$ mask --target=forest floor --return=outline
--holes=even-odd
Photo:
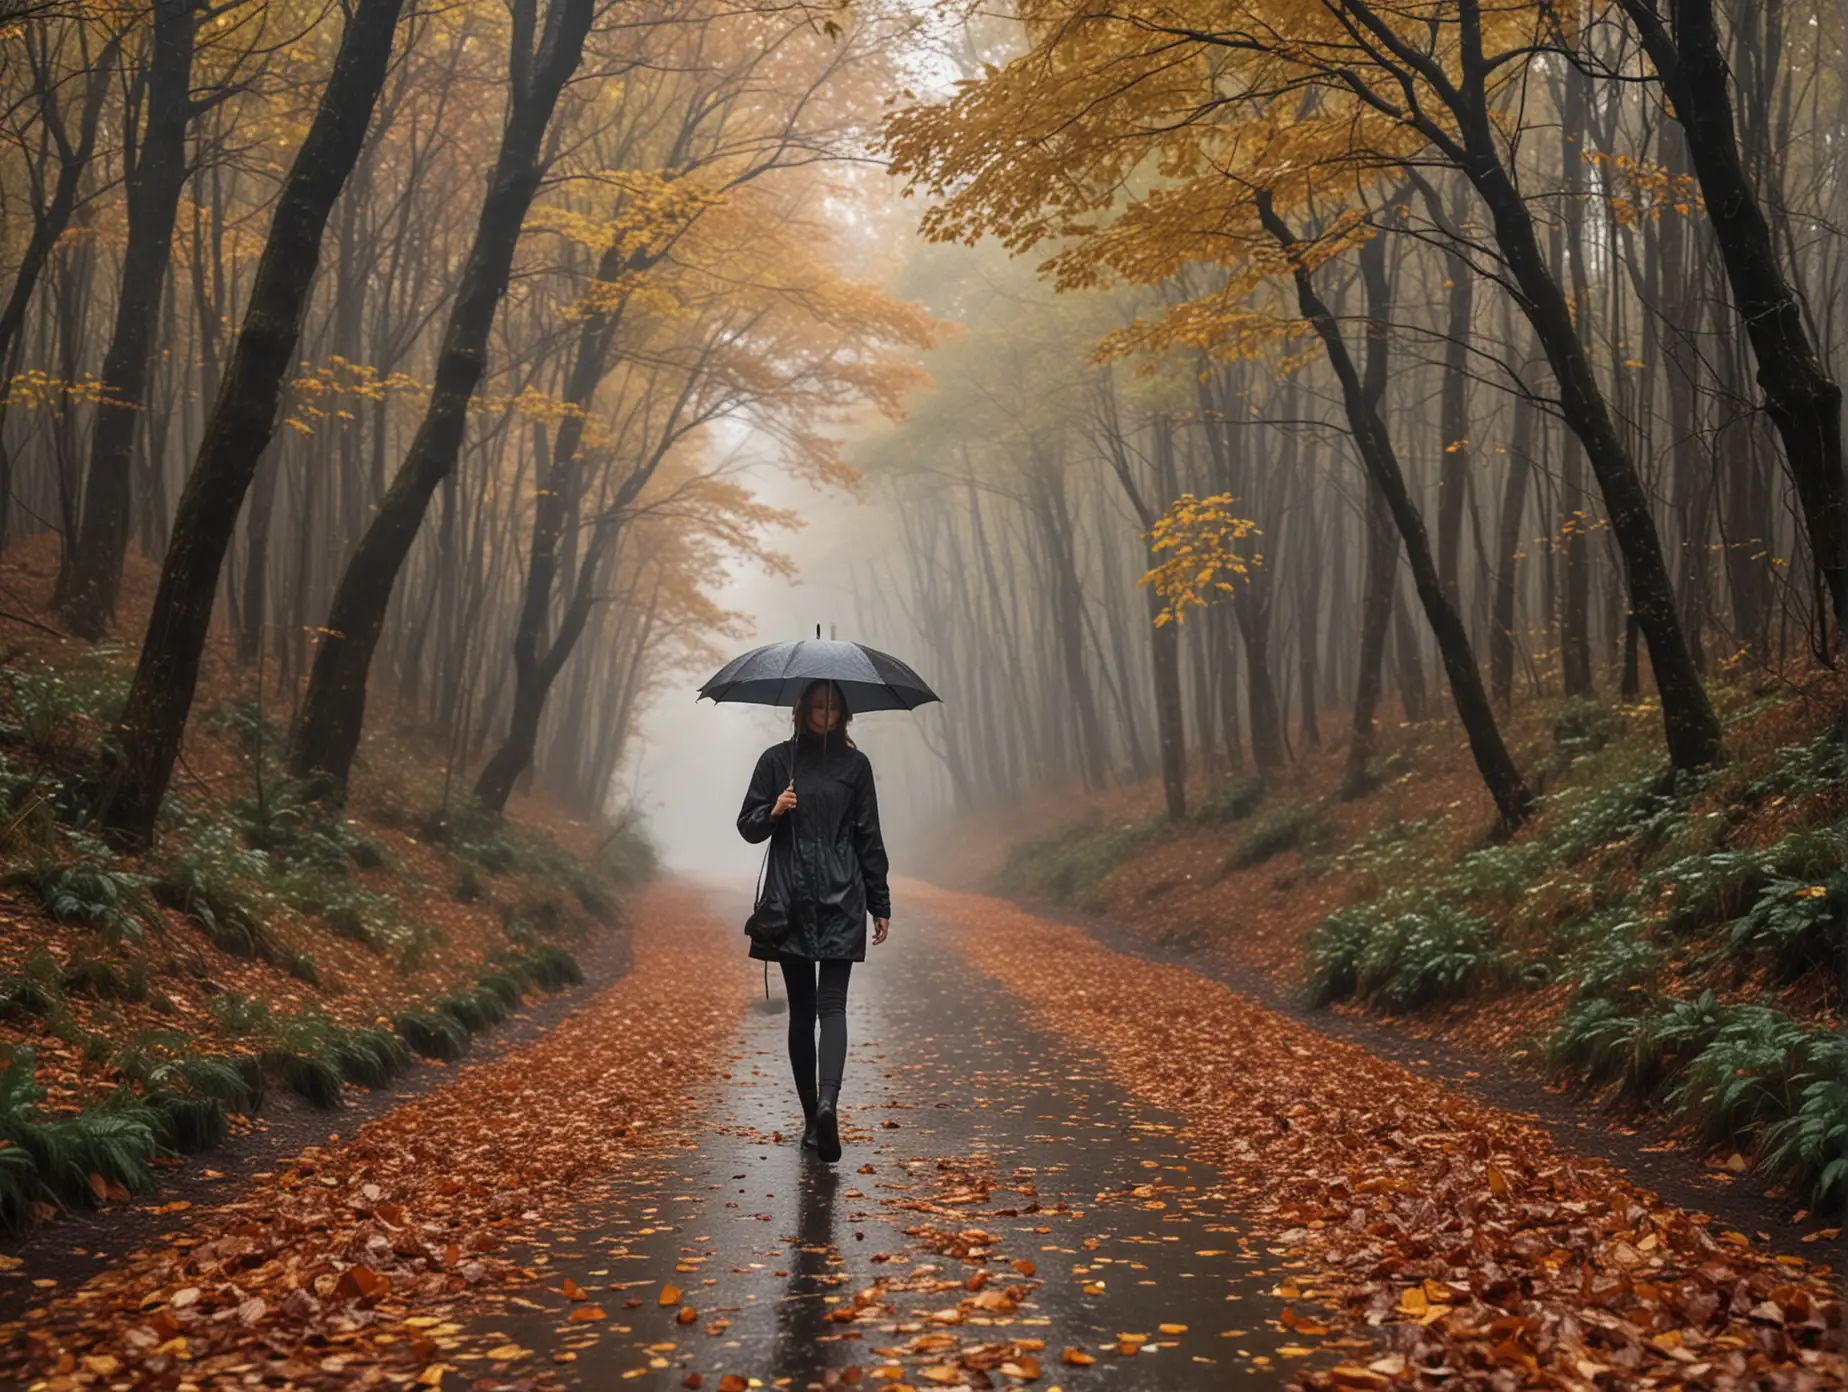
[[[132,652],[59,634],[51,603],[58,556],[50,538],[25,538],[0,558],[0,1277],[0,1314],[17,1311],[19,1278],[66,1282],[193,1204],[233,1188],[280,1153],[381,1112],[438,1076],[498,1025],[500,1045],[567,1008],[549,997],[582,978],[605,983],[626,970],[625,893],[651,870],[650,851],[630,829],[593,825],[538,796],[517,796],[505,817],[483,814],[449,776],[450,757],[400,722],[390,692],[376,706],[346,806],[313,802],[282,769],[290,681],[276,662],[241,664],[227,632],[211,635],[198,703],[153,848],[140,855],[118,854],[94,835],[88,811],[105,738],[132,673]],[[143,627],[157,575],[145,558],[130,556],[119,619],[123,633]]]
[[[13,1376],[39,1386],[386,1386],[710,1388],[1182,1388],[1236,1386],[1842,1387],[1841,1313],[1830,1268],[1667,1202],[1525,1120],[1309,1027],[1186,967],[1114,952],[1084,930],[994,899],[901,882],[893,941],[854,974],[844,1162],[832,1171],[798,1149],[799,1115],[784,1070],[780,1000],[764,1003],[736,932],[737,895],[664,881],[635,899],[632,969],[535,1038],[467,1067],[340,1140],[308,1146],[72,1289],[53,1292],[1,1332]]]
[[[1715,683],[1727,724],[1729,763],[1701,779],[1669,780],[1661,762],[1658,712],[1582,701],[1525,706],[1510,723],[1510,741],[1543,795],[1539,815],[1510,840],[1492,837],[1493,811],[1455,731],[1443,720],[1387,730],[1368,793],[1340,796],[1345,744],[1299,752],[1291,768],[1266,780],[1227,774],[1193,789],[1189,818],[1176,825],[1162,814],[1159,785],[1147,783],[962,820],[930,857],[948,884],[989,891],[1090,928],[1125,950],[1196,968],[1319,1030],[1425,1066],[1530,1110],[1556,1106],[1609,1154],[1695,1176],[1706,1190],[1736,1188],[1769,1227],[1825,1243],[1839,1240],[1848,1198],[1848,1092],[1841,953],[1848,938],[1848,755],[1830,733],[1845,696],[1839,674],[1811,673],[1798,680]]]

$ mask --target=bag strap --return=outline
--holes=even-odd
[[[753,912],[761,906],[767,871],[767,864],[774,841],[775,825],[773,821],[771,835],[766,838],[764,855],[761,859],[753,905]],[[795,768],[795,741],[792,736],[791,745],[790,784],[793,785]],[[793,807],[786,815],[793,819],[794,813]],[[794,837],[792,819],[790,825],[792,842]]]

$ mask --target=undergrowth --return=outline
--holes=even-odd
[[[1760,1001],[1724,999],[1716,990],[1800,983],[1833,1010],[1842,1005],[1841,956],[1848,941],[1848,823],[1840,814],[1841,749],[1826,736],[1779,751],[1752,771],[1678,775],[1632,751],[1593,702],[1562,706],[1552,723],[1557,766],[1573,770],[1520,839],[1455,854],[1442,853],[1443,820],[1390,823],[1315,866],[1343,871],[1356,902],[1329,914],[1305,939],[1307,992],[1316,1005],[1357,998],[1391,1011],[1419,1010],[1516,987],[1570,981],[1570,999],[1547,1050],[1548,1069],[1626,1111],[1658,1110],[1702,1146],[1755,1150],[1760,1168],[1820,1205],[1848,1198],[1839,1144],[1848,1133],[1848,1046],[1826,1029]],[[1776,838],[1745,845],[1734,835],[1757,810],[1778,811]]]
[[[240,1041],[242,1053],[205,1055],[193,1052],[190,1037],[178,1030],[143,1031],[111,1051],[107,1059],[116,1087],[70,1117],[46,1117],[38,1111],[45,1092],[36,1079],[36,1053],[28,1046],[13,1048],[0,1067],[0,1227],[16,1229],[51,1210],[137,1193],[151,1183],[147,1166],[158,1153],[204,1151],[225,1141],[233,1115],[258,1110],[270,1085],[280,1085],[317,1108],[339,1108],[345,1086],[383,1088],[410,1067],[414,1055],[453,1060],[469,1051],[471,1036],[506,1019],[534,991],[555,992],[582,981],[582,971],[568,950],[550,944],[501,954],[472,986],[452,991],[428,1005],[403,1012],[386,1027],[346,1028],[314,1009],[279,1017],[269,1003],[227,991],[212,997],[211,1012],[224,1033]],[[56,1010],[63,990],[39,962],[27,979],[38,983],[32,1006]]]
[[[1110,824],[1097,815],[1069,824],[1046,836],[1012,846],[996,881],[1002,892],[1030,899],[1077,907],[1088,903],[1099,882],[1112,871],[1166,836],[1167,823],[1157,817],[1137,823]]]

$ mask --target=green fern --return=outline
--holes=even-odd
[[[112,941],[141,941],[145,928],[156,921],[149,898],[147,877],[120,869],[105,851],[85,845],[76,860],[61,860],[49,852],[40,852],[32,861],[0,877],[0,887],[21,889],[33,895],[55,921],[92,927]]]
[[[470,1045],[468,1032],[448,1014],[433,1010],[414,1010],[403,1012],[394,1018],[393,1027],[413,1051],[422,1057],[444,1061],[456,1061],[468,1052]]]
[[[1667,1099],[1672,1112],[1707,1146],[1740,1145],[1749,1137],[1800,1112],[1801,1095],[1809,1083],[1848,1075],[1848,1042],[1764,1007],[1741,1005],[1732,1007],[1720,1029],[1691,1060]]]
[[[1245,820],[1256,812],[1267,790],[1262,779],[1245,777],[1230,779],[1218,789],[1201,799],[1195,806],[1191,815],[1196,822],[1218,825]]]
[[[1292,804],[1277,808],[1256,819],[1226,861],[1224,868],[1228,872],[1253,867],[1287,851],[1309,849],[1328,839],[1329,827],[1325,814],[1318,808],[1306,805]]]
[[[408,1068],[412,1061],[409,1050],[397,1036],[385,1030],[375,1029],[355,1032],[338,1043],[332,1051],[332,1059],[344,1080],[357,1085],[376,1089],[384,1086]]]
[[[1818,1211],[1839,1213],[1848,1196],[1848,1079],[1839,1072],[1834,1076],[1816,1077],[1801,1086],[1797,1110],[1766,1127],[1760,1161],[1761,1168],[1806,1195],[1810,1206]]]
[[[267,920],[276,902],[267,887],[269,864],[266,857],[239,844],[234,830],[217,823],[199,822],[188,827],[182,849],[169,860],[154,886],[161,903],[192,918],[221,949],[241,957],[274,960],[278,952],[268,933]]]
[[[1736,954],[1763,954],[1771,960],[1779,976],[1788,982],[1816,970],[1837,981],[1837,963],[1848,937],[1848,857],[1824,880],[1773,879],[1763,887],[1751,909],[1734,923],[1729,936],[1729,949]]]

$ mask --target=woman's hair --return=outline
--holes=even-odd
[[[852,712],[839,685],[831,680],[822,679],[811,682],[803,691],[795,705],[792,718],[792,733],[798,737],[808,733],[808,717],[810,710],[818,701],[824,690],[831,692],[833,708],[841,713],[840,732],[847,747],[852,748],[856,747],[846,731],[853,718]]]

